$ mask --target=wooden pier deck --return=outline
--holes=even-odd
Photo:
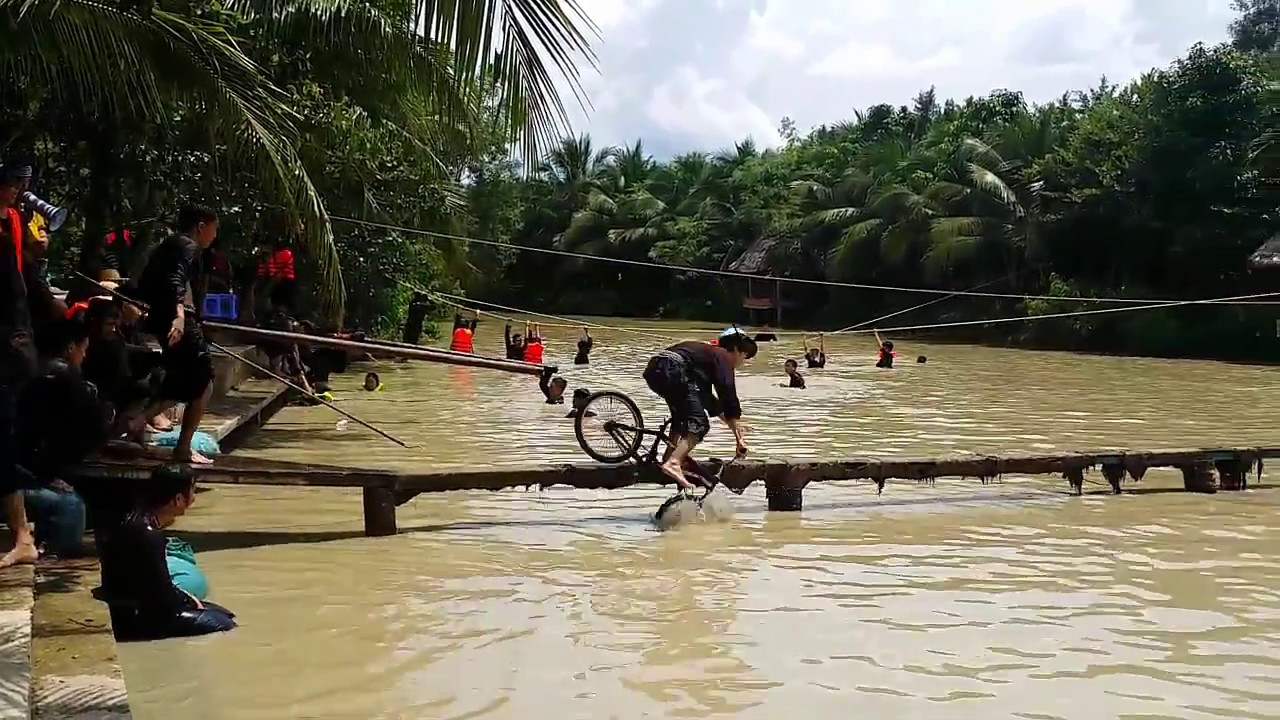
[[[804,487],[813,482],[840,480],[872,480],[881,492],[888,480],[930,481],[940,477],[976,478],[984,482],[1006,475],[1062,475],[1076,494],[1082,493],[1085,473],[1096,466],[1117,494],[1125,477],[1140,481],[1149,468],[1166,467],[1181,469],[1187,491],[1245,490],[1250,473],[1261,475],[1264,459],[1280,457],[1280,447],[1226,448],[1137,450],[1111,449],[1052,454],[968,455],[938,458],[900,459],[857,458],[833,460],[767,459],[738,462],[726,467],[721,481],[730,488],[741,489],[760,479],[764,482],[770,510],[801,510]],[[227,456],[212,466],[195,468],[201,483],[218,484],[271,485],[322,487],[363,487],[365,530],[370,536],[396,533],[395,507],[422,493],[560,486],[590,489],[618,489],[638,484],[667,484],[671,481],[654,468],[633,465],[554,464],[478,469],[446,469],[411,472],[296,463]],[[133,457],[103,457],[82,467],[75,477],[81,481],[143,480],[159,460]]]

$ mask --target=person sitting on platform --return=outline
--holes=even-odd
[[[798,365],[796,361],[792,359],[787,359],[784,364],[784,370],[789,379],[789,383],[783,387],[803,389],[806,387],[804,376],[798,370]]]
[[[173,464],[155,469],[147,483],[139,485],[140,499],[119,525],[108,530],[102,543],[101,566],[102,585],[94,594],[109,605],[112,626],[118,640],[127,641],[203,635],[235,629],[234,614],[218,605],[198,599],[175,585],[167,561],[167,540],[163,530],[169,527],[191,507],[195,499],[195,479],[190,467]]]
[[[28,513],[35,520],[36,540],[54,554],[65,557],[82,555],[82,539],[85,528],[85,509],[83,500],[61,477],[66,470],[105,446],[109,439],[114,413],[93,384],[84,380],[80,371],[89,343],[88,328],[82,317],[74,316],[49,325],[41,343],[42,373],[24,387],[18,402],[18,413],[22,420],[17,433],[21,464],[35,475],[41,486],[24,491]]]
[[[818,338],[818,345],[815,347],[810,347],[808,338],[804,338],[802,342],[808,369],[817,369],[824,368],[826,363],[825,346],[824,334],[819,333]]]
[[[86,380],[94,383],[103,397],[113,405],[116,411],[115,435],[126,434],[132,440],[141,442],[150,408],[158,402],[163,374],[157,366],[147,367],[145,361],[139,370],[134,369],[133,357],[137,356],[145,359],[154,353],[144,347],[131,347],[120,334],[119,329],[122,318],[122,309],[120,303],[108,298],[96,298],[90,301],[84,317],[89,331],[89,346],[82,368]]]

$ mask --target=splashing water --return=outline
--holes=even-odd
[[[700,503],[691,498],[686,497],[674,502],[660,513],[655,513],[651,519],[657,529],[661,531],[671,530],[683,525],[699,522],[720,523],[730,522],[734,514],[734,506],[724,492],[713,489]]]

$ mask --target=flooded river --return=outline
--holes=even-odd
[[[424,495],[399,510],[400,536],[363,539],[359,491],[220,487],[204,493],[177,531],[197,546],[216,600],[237,612],[243,626],[224,636],[120,647],[136,718],[458,718],[745,718],[824,717],[1081,719],[1280,718],[1280,492],[1265,489],[1211,496],[1150,491],[1110,497],[1096,472],[1076,499],[1062,479],[1007,477],[997,484],[942,478],[935,487],[892,481],[879,498],[870,482],[811,485],[802,514],[767,514],[761,486],[736,499],[735,521],[655,534],[646,518],[667,494],[660,488]],[[798,339],[765,345],[740,380],[753,454],[780,456],[927,455],[1087,448],[1275,444],[1280,369],[919,344],[898,337],[899,369],[876,370],[873,341],[860,335],[828,340],[829,366],[807,372],[808,390],[782,389],[782,361],[799,355]],[[583,459],[563,406],[545,406],[532,377],[454,367],[384,363],[382,393],[359,392],[362,369],[334,378],[343,406],[422,448],[404,451],[320,408],[287,409],[243,452],[272,458],[383,467],[470,466]],[[573,331],[549,331],[548,360],[564,366],[571,387],[626,390],[655,424],[661,414],[638,378],[642,364],[663,339],[599,330],[590,367],[571,366]],[[479,351],[501,354],[501,326],[481,325]],[[1180,476],[1153,471],[1136,488],[1180,487]],[[726,456],[733,446],[726,429],[715,427],[710,450]]]

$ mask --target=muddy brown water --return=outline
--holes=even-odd
[[[399,510],[400,536],[363,539],[358,490],[219,487],[203,494],[177,532],[195,543],[217,600],[237,612],[243,626],[228,635],[120,647],[137,718],[756,718],[864,716],[894,718],[1280,718],[1280,493],[1265,488],[1213,496],[1147,491],[1111,497],[1095,473],[1083,498],[1069,498],[1063,479],[1006,476],[999,484],[943,478],[934,486],[891,482],[880,497],[869,483],[811,485],[802,514],[767,514],[759,485],[735,500],[734,522],[655,533],[646,519],[667,494],[662,490],[459,493],[420,497]],[[1087,448],[1275,444],[1280,377],[1274,368],[917,344],[899,337],[900,368],[877,371],[869,338],[829,339],[829,366],[808,373],[809,390],[780,388],[782,360],[800,355],[793,337],[765,347],[740,380],[756,456],[923,455]],[[386,390],[361,393],[359,372],[336,377],[336,394],[347,408],[424,448],[406,452],[317,408],[285,410],[245,451],[265,457],[387,467],[459,466],[583,460],[564,408],[543,405],[534,378],[464,368],[395,363],[378,365]],[[643,390],[638,370],[662,338],[600,330],[590,367],[572,367],[572,331],[551,329],[548,359],[562,362],[573,387],[619,388],[635,396],[651,420],[660,410]],[[500,353],[501,326],[481,325],[479,350]],[[1155,470],[1135,488],[1177,488],[1181,478]],[[710,450],[729,454],[728,432],[716,427]]]

